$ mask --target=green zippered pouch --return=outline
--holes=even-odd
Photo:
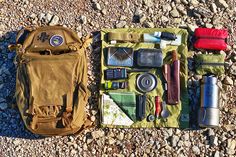
[[[202,75],[209,74],[220,75],[224,74],[225,70],[224,68],[225,62],[224,64],[225,56],[221,54],[199,54],[195,56],[195,66],[196,72],[197,74]]]

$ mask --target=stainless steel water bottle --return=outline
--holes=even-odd
[[[201,81],[201,106],[199,110],[199,115],[198,120],[200,128],[201,127],[215,127],[219,126],[219,113],[220,115],[219,106],[219,89],[217,85],[217,78],[213,76],[203,76],[202,80]]]

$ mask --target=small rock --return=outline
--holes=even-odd
[[[235,150],[229,149],[226,150],[227,154],[231,155],[235,154]]]
[[[182,143],[184,142],[180,140],[177,145],[178,147],[182,147],[184,143]]]
[[[195,25],[188,24],[187,26],[190,31],[193,32],[194,32],[196,28],[199,28],[197,27],[199,26]]]
[[[189,140],[189,133],[185,133],[183,137],[184,140],[187,141]]]
[[[148,11],[148,13],[152,15],[154,12],[152,8],[149,8]]]
[[[22,142],[20,140],[16,139],[13,141],[14,146],[15,145],[18,145]]]
[[[234,154],[236,145],[236,140],[234,139],[228,139],[227,142],[227,153],[231,155]]]
[[[183,15],[187,15],[187,12],[184,6],[183,5],[179,5],[178,7],[177,5],[177,10]]]
[[[233,85],[233,80],[228,76],[226,76],[224,80],[224,83],[228,85]]]
[[[74,149],[72,149],[70,153],[72,154],[70,155],[73,155],[77,153],[78,152]]]
[[[224,125],[223,124],[222,129],[227,132],[229,131],[236,130],[236,125],[232,124],[226,124],[228,125]]]
[[[48,13],[47,13],[45,17],[46,22],[50,22],[53,16],[52,14]]]
[[[216,151],[214,155],[214,157],[220,157],[220,155],[219,151]]]
[[[111,138],[110,137],[108,141],[110,145],[114,144],[116,142],[115,139]]]
[[[177,135],[181,134],[181,130],[180,129],[176,129],[175,135],[176,134]]]
[[[87,148],[88,148],[86,143],[84,143],[83,147],[83,151],[84,149],[86,152]]]
[[[214,136],[215,134],[213,130],[213,129],[210,128],[208,131],[208,136]]]
[[[228,8],[228,5],[225,0],[216,0],[215,2],[218,7],[224,8]]]
[[[45,14],[44,13],[40,13],[38,16],[38,18],[41,22],[45,17]]]
[[[88,144],[89,144],[94,140],[92,139],[87,139],[86,142]]]
[[[141,16],[143,12],[142,11],[140,8],[136,8],[134,14],[136,16]]]
[[[124,138],[124,133],[122,132],[117,136],[117,140],[118,138],[121,142]]]
[[[232,108],[228,111],[232,114],[236,114],[236,107]]]
[[[197,155],[200,155],[200,150],[197,146],[193,146],[192,149],[193,153]]]
[[[8,104],[4,102],[2,103],[0,103],[0,109],[3,110],[7,109],[8,108]]]
[[[232,65],[230,69],[230,73],[233,75],[236,75],[236,65]]]
[[[35,19],[36,18],[36,14],[34,13],[33,12],[30,16],[30,18]]]
[[[162,22],[168,22],[169,20],[166,16],[162,16],[161,19]]]
[[[127,17],[123,15],[122,15],[121,14],[120,19],[122,21],[127,19]]]
[[[217,7],[215,3],[211,3],[211,10],[213,13],[217,13]]]
[[[135,157],[135,154],[133,153],[129,156],[131,157]]]
[[[181,0],[182,3],[186,5],[188,5],[188,1],[186,0]]]
[[[166,130],[168,134],[168,136],[172,136],[173,134],[173,129],[170,128]]]
[[[145,5],[149,7],[153,6],[153,0],[143,0],[144,5]]]
[[[125,136],[128,136],[126,138],[129,140],[133,137],[131,133],[129,133]]]
[[[69,136],[70,141],[73,142],[74,141],[74,137],[73,136]]]
[[[78,32],[77,34],[80,39],[83,35],[82,32]]]
[[[56,15],[54,15],[51,20],[49,24],[51,26],[57,25],[59,21],[59,17]]]
[[[87,23],[87,19],[86,16],[82,15],[80,17],[80,21],[82,24],[86,24]]]
[[[196,0],[190,0],[190,4],[194,6],[196,6],[200,3]]]
[[[104,131],[100,130],[96,130],[98,131],[93,131],[91,134],[93,138],[94,139],[104,136],[105,132],[104,134]]]
[[[101,7],[99,3],[95,2],[94,5],[93,5],[96,10],[101,10]]]
[[[212,146],[218,146],[218,140],[217,136],[213,135],[210,136],[209,144]]]
[[[171,145],[172,147],[176,147],[179,140],[179,137],[174,135],[173,137],[172,135],[171,141]]]
[[[106,9],[102,9],[101,12],[104,16],[105,15],[107,14],[107,10]]]
[[[91,116],[91,120],[93,123],[96,119],[96,117],[95,116]]]
[[[231,47],[234,49],[236,49],[236,44],[235,44]]]
[[[185,141],[184,144],[186,147],[190,147],[191,146],[191,142],[189,141]]]
[[[117,25],[116,23],[116,28],[121,28],[125,26],[126,25],[126,21],[120,21]]]
[[[182,19],[180,18],[174,18],[173,23],[177,24],[181,23]]]
[[[142,23],[146,20],[146,16],[144,15],[139,18],[139,22]]]
[[[210,17],[212,13],[211,12],[211,11],[202,7],[197,7],[193,9],[193,12],[195,16],[200,18],[201,16],[204,17]],[[207,18],[202,19],[205,20],[207,20]]]
[[[179,12],[174,8],[170,13],[171,16],[175,18],[175,17],[179,17]]]
[[[151,150],[150,148],[147,148],[146,151],[147,154],[150,154]]]
[[[214,26],[212,24],[208,23],[205,24],[206,28],[212,28]]]
[[[153,22],[145,22],[145,26],[149,28],[154,28],[155,27]]]
[[[220,54],[221,54],[225,56],[226,56],[226,52],[222,50],[221,49]]]
[[[168,12],[172,9],[170,5],[168,3],[162,6],[163,13],[164,12],[168,11]]]

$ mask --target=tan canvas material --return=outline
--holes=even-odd
[[[18,107],[26,127],[33,133],[44,135],[63,135],[72,134],[82,130],[90,123],[86,116],[85,109],[90,93],[87,87],[87,64],[86,51],[87,43],[92,39],[88,39],[82,42],[74,32],[66,28],[59,26],[49,26],[45,27],[41,27],[34,30],[30,30],[29,33],[21,44],[19,41],[22,31],[18,34],[16,46],[10,46],[10,48],[15,49],[17,53],[16,60],[17,65],[16,88],[16,92],[15,94]],[[51,44],[50,40],[54,35],[61,36],[63,40],[62,45],[56,46]]]

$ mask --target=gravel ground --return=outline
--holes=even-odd
[[[139,0],[112,0],[108,1],[104,0],[99,1],[95,0],[90,1],[86,0],[69,0],[65,1],[59,0],[43,0],[39,1],[35,0],[0,0],[0,157],[9,156],[92,156],[171,156],[212,156],[216,157],[227,156],[236,156],[236,92],[236,80],[236,2],[232,0]],[[83,36],[91,32],[95,33],[102,28],[135,27],[179,27],[188,29],[191,35],[196,27],[203,27],[228,28],[230,35],[228,40],[229,46],[227,52],[219,52],[226,55],[226,71],[225,75],[220,77],[219,85],[222,91],[221,98],[222,102],[220,106],[221,116],[220,127],[216,129],[199,129],[196,125],[193,117],[192,128],[187,130],[160,128],[162,129],[101,129],[98,127],[92,128],[78,135],[59,137],[42,137],[31,133],[25,129],[16,106],[13,98],[15,87],[15,74],[16,70],[13,62],[15,53],[8,53],[7,47],[9,43],[14,43],[17,31],[23,27],[28,26],[51,25],[60,24],[68,27],[78,32],[78,36]],[[88,57],[89,63],[89,87],[92,92],[92,96],[89,100],[88,111],[92,118],[98,126],[98,116],[97,111],[99,76],[100,59],[99,47],[94,46]],[[196,53],[210,53],[195,51],[190,44],[189,49],[189,93],[191,97],[191,106],[198,104],[198,99],[195,94],[199,92],[198,86],[200,77],[190,70],[194,70],[191,64],[192,60],[192,55]],[[197,112],[193,108],[192,115]]]

